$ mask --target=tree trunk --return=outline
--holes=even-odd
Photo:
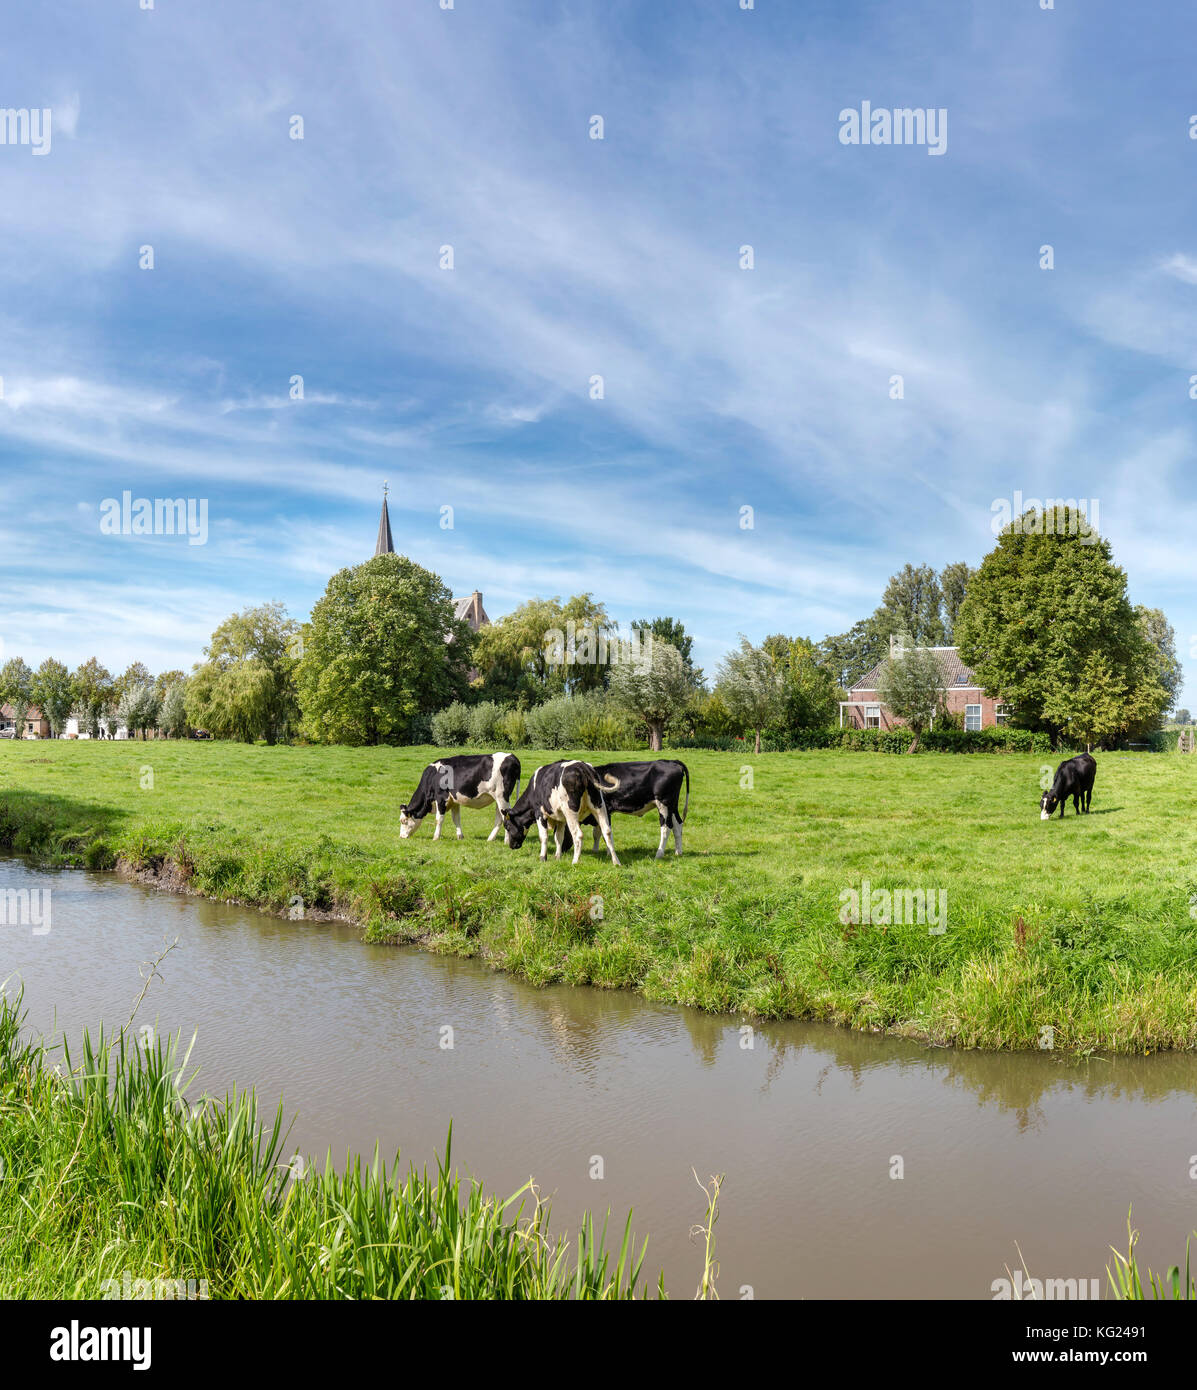
[[[907,750],[908,755],[918,751],[920,744],[921,732],[917,727],[914,731],[914,737]]]
[[[650,740],[649,747],[650,751],[661,752],[663,739],[662,732],[663,727],[661,723],[649,721],[648,725]]]
[[[760,754],[761,750],[761,746],[760,729],[754,730],[755,736],[754,754]]]

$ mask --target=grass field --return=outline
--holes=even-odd
[[[360,921],[373,939],[418,942],[436,951],[478,955],[531,980],[639,989],[652,998],[759,1017],[803,1016],[974,1047],[1134,1051],[1197,1047],[1197,923],[1189,908],[1197,883],[1197,757],[1101,754],[1091,816],[1039,821],[1039,756],[893,756],[839,752],[744,755],[690,752],[691,797],[684,858],[656,861],[656,816],[614,821],[620,869],[586,849],[581,865],[538,861],[535,834],[518,853],[487,839],[494,811],[463,812],[464,842],[454,840],[450,821],[435,845],[429,821],[409,841],[399,841],[397,810],[435,750],[266,747],[194,743],[0,742],[0,845],[49,860],[108,867],[118,860],[210,896],[256,903],[284,912],[297,897],[308,914],[334,912]],[[946,892],[945,931],[934,935],[926,925],[841,925],[841,894],[864,881],[881,890]],[[526,753],[523,779],[552,754]]]

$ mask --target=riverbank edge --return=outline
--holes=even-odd
[[[112,871],[125,880],[155,889],[243,907],[281,919],[341,923],[362,932],[362,939],[373,944],[417,947],[431,952],[474,959],[534,986],[545,983],[583,984],[593,988],[625,988],[657,1002],[695,1008],[730,1019],[815,1022],[940,1047],[996,1052],[1043,1050],[1031,1042],[1004,1035],[995,1045],[965,1041],[959,1036],[960,1018],[952,1020],[956,1027],[933,1027],[912,1019],[900,1019],[888,1025],[864,1021],[826,1001],[782,1011],[758,1011],[743,999],[722,1008],[644,987],[644,981],[538,980],[482,937],[476,924],[458,924],[459,930],[447,930],[434,919],[446,907],[421,891],[409,898],[403,911],[388,911],[386,902],[358,898],[323,905],[305,900],[298,915],[265,897],[206,892],[195,886],[192,864],[185,852],[181,857],[150,848],[143,835],[135,851],[111,848],[98,838],[87,843],[61,841],[52,853],[23,852],[25,857],[42,867]],[[1098,1055],[1104,1052],[1135,1056],[1160,1051],[1197,1051],[1197,1042],[1178,1049],[1149,1036],[1138,1046],[1126,1046],[1126,1039],[1088,1039],[1080,1046],[1058,1045],[1052,1049],[1071,1055]],[[0,839],[0,848],[14,852],[11,833]],[[862,988],[857,1004],[867,1002],[868,989]]]

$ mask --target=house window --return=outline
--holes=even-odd
[[[1001,725],[1008,723],[1011,714],[1005,705],[1000,704],[995,707],[995,720],[996,724]]]
[[[965,731],[979,731],[982,727],[982,706],[978,704],[966,704],[965,709]]]
[[[866,705],[866,709],[865,728],[880,728],[880,705]]]

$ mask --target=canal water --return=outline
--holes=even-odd
[[[25,922],[0,925],[0,980],[23,980],[30,1027],[46,1035],[125,1023],[143,982],[138,969],[177,937],[137,1014],[137,1023],[197,1036],[192,1060],[201,1070],[192,1094],[253,1086],[269,1110],[281,1099],[295,1121],[290,1148],[314,1159],[355,1149],[432,1167],[453,1119],[454,1162],[505,1197],[532,1175],[553,1202],[553,1229],[571,1231],[581,1210],[610,1211],[620,1232],[629,1207],[672,1296],[692,1297],[701,1270],[701,1249],[689,1233],[706,1209],[694,1176],[725,1175],[716,1234],[721,1296],[993,1298],[995,1282],[1021,1270],[1043,1279],[1098,1280],[1104,1297],[1110,1244],[1124,1241],[1128,1206],[1142,1235],[1140,1251],[1157,1268],[1181,1261],[1197,1212],[1197,1058],[1181,1055],[1075,1060],[1044,1053],[1007,1055],[952,1051],[812,1024],[757,1025],[646,1001],[629,993],[558,987],[537,990],[480,963],[364,943],[343,925],[279,920],[251,910],[158,892],[102,873],[36,871],[11,858],[0,860],[0,889],[50,890],[50,930]]]

